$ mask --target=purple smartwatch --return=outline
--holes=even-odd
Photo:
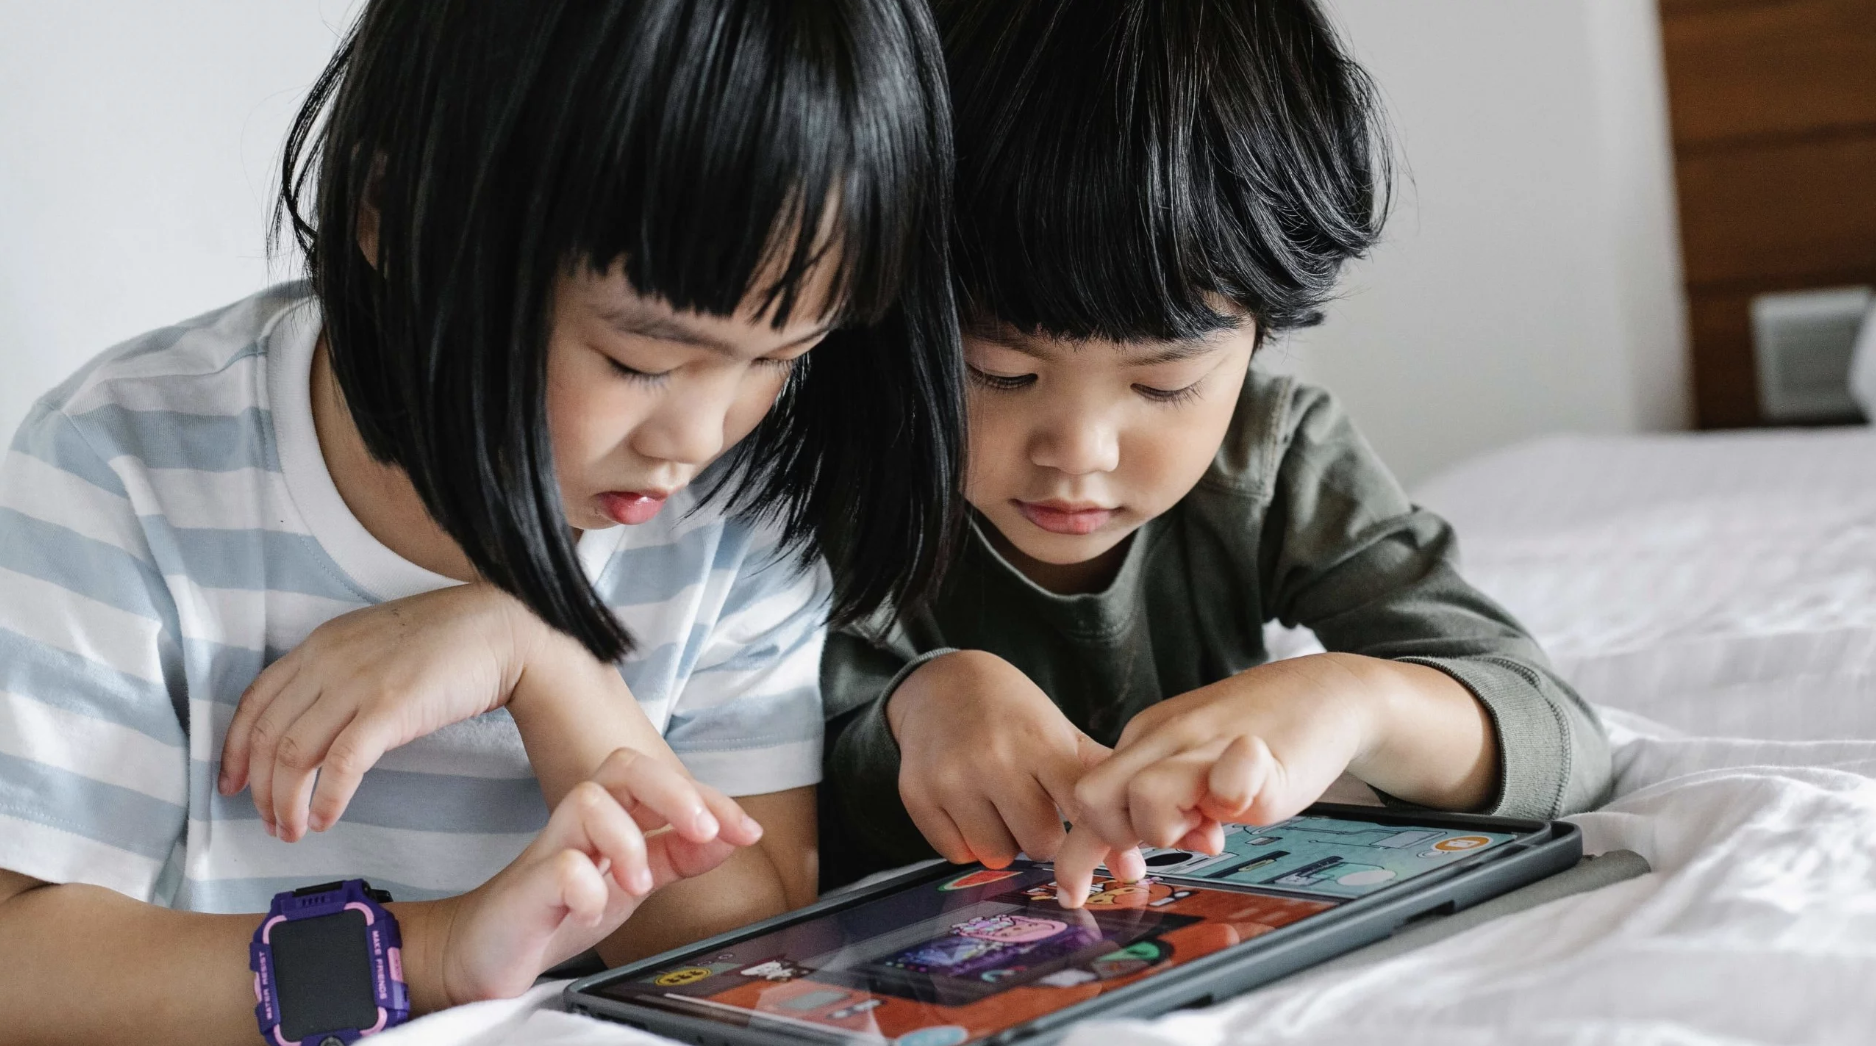
[[[342,1046],[405,1021],[409,1014],[408,994],[402,973],[400,932],[394,916],[382,906],[392,898],[361,879],[322,884],[276,895],[250,946],[250,969],[255,973],[256,1017],[264,1040],[278,1046]]]

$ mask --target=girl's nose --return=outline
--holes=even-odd
[[[723,450],[727,416],[735,401],[736,381],[718,379],[698,381],[680,394],[666,394],[658,410],[635,429],[630,443],[637,453],[648,459],[700,467],[717,457]]]

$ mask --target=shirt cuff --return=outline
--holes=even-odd
[[[1524,665],[1498,658],[1457,658],[1403,657],[1399,661],[1424,665],[1442,671],[1467,688],[1489,713],[1499,750],[1499,779],[1494,802],[1481,812],[1503,817],[1549,819],[1560,815],[1573,769],[1569,731],[1562,710],[1547,698],[1534,672]]]

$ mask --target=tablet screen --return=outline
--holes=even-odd
[[[1170,850],[1148,850],[1149,878],[1129,885],[1100,877],[1084,909],[1064,910],[1057,902],[1049,866],[1023,863],[1001,870],[950,871],[886,895],[592,989],[610,998],[753,1027],[785,1028],[809,1038],[915,1046],[953,1046],[991,1035],[1299,921],[1512,840],[1513,834],[1414,827],[1308,815],[1266,828],[1231,826],[1224,854],[1213,856]]]

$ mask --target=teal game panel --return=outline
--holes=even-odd
[[[1303,816],[1266,827],[1226,825],[1223,853],[1216,855],[1173,849],[1145,849],[1149,875],[1191,878],[1271,888],[1329,898],[1345,899],[1363,896],[1384,887],[1438,869],[1462,857],[1513,841],[1513,834],[1384,824],[1335,818]]]

